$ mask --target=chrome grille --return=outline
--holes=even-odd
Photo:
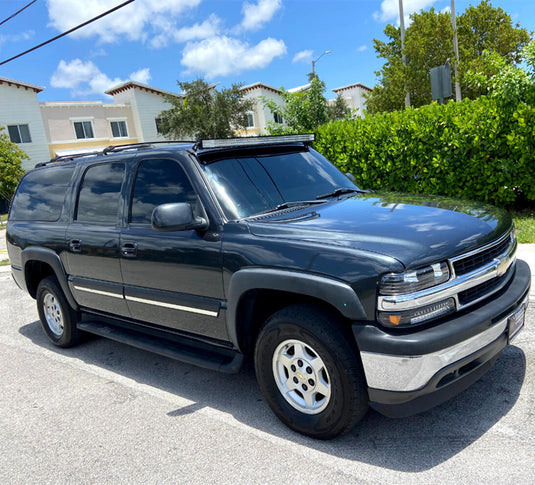
[[[512,236],[510,235],[495,245],[464,258],[458,260],[453,263],[453,267],[456,275],[458,276],[466,274],[489,263],[493,260],[506,252],[512,241]]]

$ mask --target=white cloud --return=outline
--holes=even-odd
[[[162,18],[154,25],[160,33],[150,40],[150,46],[154,48],[159,48],[166,47],[170,41],[177,43],[181,43],[196,40],[200,40],[215,36],[219,34],[221,21],[216,15],[212,14],[207,20],[200,24],[198,23],[190,27],[176,28],[176,23],[170,20]]]
[[[2,44],[11,42],[14,43],[29,40],[34,37],[35,33],[33,30],[29,30],[31,31],[22,32],[18,34],[16,34],[0,35],[0,46],[1,48]]]
[[[148,84],[151,79],[150,69],[148,68],[144,68],[130,74],[129,78],[130,80],[144,84]]]
[[[258,0],[258,3],[246,3],[243,5],[242,12],[244,17],[240,27],[244,30],[254,31],[260,29],[263,25],[271,20],[276,11],[280,9],[281,5],[281,0]]]
[[[80,38],[88,38],[97,36],[101,42],[106,43],[115,42],[122,38],[134,41],[144,41],[151,37],[156,32],[159,36],[158,25],[165,22],[177,22],[181,14],[188,9],[196,7],[200,4],[201,0],[138,0],[95,22],[90,24],[75,32],[70,36]],[[47,0],[50,25],[59,31],[65,31],[106,11],[119,4],[118,0],[97,0],[87,1],[59,0]]]
[[[368,49],[367,45],[362,45],[357,48],[357,52],[363,52],[367,50]]]
[[[286,54],[286,47],[283,41],[270,38],[264,40],[253,46],[239,40],[225,36],[208,38],[199,42],[189,42],[184,49],[181,62],[187,69],[189,74],[198,73],[204,74],[209,80],[219,76],[234,75],[246,70],[264,68],[275,58]]]
[[[304,50],[299,52],[294,56],[294,57],[292,61],[293,63],[302,62],[312,62],[313,52],[312,50]]]
[[[105,91],[126,81],[116,77],[112,79],[105,74],[91,61],[84,62],[78,58],[68,62],[61,60],[51,78],[50,82],[52,87],[70,89],[73,96],[83,96],[91,94],[96,94],[103,95]],[[147,84],[151,78],[149,68],[144,68],[130,74],[128,79]]]
[[[374,19],[381,22],[388,22],[395,21],[399,24],[399,0],[383,0],[381,4],[381,11],[373,13]],[[438,0],[403,0],[403,6],[405,22],[406,24],[409,20],[409,15],[431,6]]]

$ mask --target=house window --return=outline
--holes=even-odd
[[[283,124],[283,119],[281,115],[279,113],[275,112],[274,114],[273,112],[273,117],[275,122],[279,124]]]
[[[254,117],[252,113],[248,113],[247,116],[247,127],[250,128],[255,126],[254,121]]]
[[[29,127],[27,124],[22,124],[20,125],[9,125],[8,130],[11,142],[19,144],[20,143],[30,143],[32,142],[30,134]]]
[[[91,121],[80,121],[78,122],[73,122],[77,140],[78,139],[94,138],[93,126]]]
[[[120,137],[128,137],[128,135],[126,121],[111,121],[110,123],[112,132],[112,136],[115,138]]]
[[[162,119],[160,118],[156,118],[155,121],[156,126],[156,130],[158,134],[162,134]]]

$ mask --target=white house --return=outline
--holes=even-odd
[[[356,83],[331,90],[334,92],[345,100],[349,108],[354,111],[357,116],[363,117],[366,106],[366,93],[372,92],[372,89],[360,83]]]
[[[259,82],[240,88],[243,94],[245,99],[250,99],[254,101],[254,110],[248,114],[248,126],[246,132],[240,132],[241,135],[255,135],[267,133],[267,126],[269,122],[282,123],[283,121],[277,113],[272,113],[270,109],[264,106],[264,100],[269,100],[273,101],[279,106],[283,107],[284,101],[280,95],[281,91],[264,83]]]
[[[6,78],[0,76],[0,126],[4,127],[12,142],[17,143],[31,159],[23,161],[23,169],[32,168],[37,162],[49,159],[48,143],[40,111],[37,94],[45,89],[39,86]]]
[[[111,95],[115,103],[124,104],[130,106],[137,136],[139,142],[164,140],[158,128],[159,120],[159,114],[165,110],[169,110],[173,105],[166,100],[168,96],[183,98],[180,94],[158,89],[144,84],[132,81],[128,81],[107,91],[106,94]]]

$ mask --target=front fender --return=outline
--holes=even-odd
[[[365,311],[357,295],[350,285],[339,280],[323,276],[286,270],[253,268],[249,268],[238,271],[231,276],[228,294],[227,323],[228,336],[234,345],[239,349],[239,343],[236,317],[239,304],[242,297],[247,291],[258,289],[275,290],[304,295],[321,300],[333,306],[345,317],[351,320],[367,320]]]

